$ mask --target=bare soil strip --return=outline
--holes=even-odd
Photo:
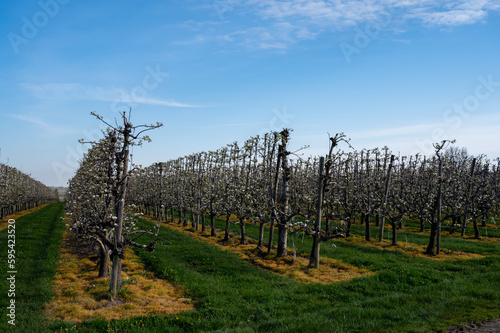
[[[356,278],[372,275],[374,273],[365,269],[361,269],[331,258],[321,258],[320,263],[320,268],[316,269],[309,267],[309,258],[297,255],[295,259],[291,256],[277,259],[275,251],[269,254],[264,253],[256,248],[256,242],[250,238],[247,245],[239,245],[239,239],[232,237],[228,243],[222,243],[223,235],[222,233],[217,237],[210,236],[210,230],[203,233],[194,230],[190,227],[184,227],[178,223],[163,223],[163,225],[171,229],[190,236],[200,241],[206,242],[225,250],[238,254],[243,259],[258,267],[289,278],[302,283],[318,283],[327,284],[350,280]],[[289,249],[289,253],[294,252]]]
[[[462,326],[455,326],[448,328],[447,332],[450,333],[491,333],[500,332],[500,318],[494,318],[496,319],[487,320],[483,322],[479,323],[468,323]]]
[[[182,289],[154,276],[151,272],[146,271],[144,266],[132,250],[128,249],[123,264],[123,286],[116,301],[111,300],[109,290],[109,278],[97,278],[98,272],[96,262],[97,256],[81,250],[81,246],[75,246],[76,240],[69,237],[67,230],[64,236],[60,254],[58,271],[53,282],[54,299],[46,305],[45,312],[50,319],[77,322],[92,318],[102,318],[108,320],[155,314],[173,314],[193,310],[194,306],[190,299],[183,297]]]

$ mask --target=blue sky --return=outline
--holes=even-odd
[[[394,152],[431,154],[430,143],[446,139],[457,139],[457,146],[466,148],[473,155],[484,153],[492,159],[500,156],[500,0],[462,1],[411,0],[335,1],[304,0],[108,1],[42,0],[38,1],[2,1],[0,5],[1,35],[0,52],[0,161],[16,167],[49,185],[65,185],[75,170],[86,147],[76,141],[81,138],[91,140],[97,138],[102,126],[89,112],[95,111],[111,121],[122,111],[133,108],[133,123],[163,122],[165,126],[150,133],[154,142],[134,150],[134,162],[145,165],[205,150],[214,150],[234,141],[243,141],[251,136],[285,127],[294,128],[291,144],[296,148],[309,144],[306,154],[325,154],[328,147],[328,133],[345,132],[356,149],[389,146]]]

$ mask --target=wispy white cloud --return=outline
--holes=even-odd
[[[477,134],[481,133],[490,132],[493,130],[497,131],[500,138],[500,113],[476,115],[475,116],[462,121],[459,126],[454,126],[457,124],[444,121],[440,122],[419,124],[407,126],[392,127],[382,128],[374,130],[364,130],[362,131],[349,133],[349,136],[358,139],[374,139],[391,137],[395,138],[403,136],[411,137],[415,136],[425,138],[431,140],[431,135],[434,130],[438,129],[445,134],[449,135],[449,139],[455,138],[452,135],[457,135],[466,130],[474,132]]]
[[[178,102],[171,100],[165,100],[150,98],[142,98],[138,101],[139,100],[129,97],[131,98],[115,99],[110,99],[106,101],[129,103],[135,103],[153,105],[166,106],[171,107],[194,108],[205,107],[207,106],[202,106],[189,104]]]
[[[77,132],[73,129],[68,128],[64,127],[61,127],[50,124],[43,120],[39,118],[26,115],[24,115],[8,114],[7,116],[11,118],[15,119],[28,123],[33,124],[53,134],[72,134]]]
[[[195,105],[179,102],[173,100],[159,99],[152,98],[146,95],[144,96],[132,89],[127,90],[123,88],[113,87],[109,88],[97,87],[89,87],[75,83],[51,83],[47,84],[22,84],[23,87],[34,94],[37,98],[55,100],[88,100],[114,102],[159,105],[171,107],[181,107],[190,108],[201,107]],[[147,91],[143,88],[142,92]]]
[[[174,42],[174,45],[197,45],[205,43],[211,40],[211,38],[207,38],[207,36],[202,34],[199,34],[190,39],[184,40],[182,40]]]
[[[470,153],[475,154],[484,153],[493,155],[492,157],[498,157],[498,148],[490,143],[500,141],[500,113],[496,114],[491,114],[477,115],[466,120],[458,127],[454,127],[453,125],[446,121],[435,123],[420,124],[411,126],[404,126],[370,131],[354,132],[349,135],[359,143],[374,145],[378,143],[383,143],[387,145],[391,148],[406,154],[422,153],[428,155],[433,153],[432,143],[438,142],[444,139],[457,139],[456,146],[461,147],[466,147]]]
[[[455,1],[440,3],[436,1],[434,6],[414,6],[406,16],[406,17],[419,19],[425,24],[436,26],[450,27],[468,24],[473,24],[486,19],[489,11],[494,11],[499,9],[499,1],[477,0],[473,0],[471,1]]]
[[[390,13],[391,26],[383,27],[394,34],[407,30],[409,24],[415,23],[430,27],[454,27],[467,24],[473,24],[486,20],[489,12],[500,10],[500,0],[455,0],[451,1],[435,0],[406,0],[402,1],[390,0],[247,0],[245,1],[228,1],[232,17],[239,15],[253,14],[258,19],[252,19],[253,27],[226,34],[220,39],[250,48],[271,49],[284,49],[298,42],[308,39],[314,39],[322,32],[342,31],[351,28],[364,22],[377,20],[380,16]],[[190,27],[201,27],[193,22],[189,22]],[[284,28],[285,23],[288,27]]]
[[[183,22],[180,26],[181,28],[185,28],[194,31],[204,31],[207,29],[209,29],[214,26],[222,25],[226,22],[220,21],[202,21],[188,20]],[[207,8],[204,9],[207,10]]]
[[[272,49],[281,50],[286,48],[300,40],[315,39],[318,32],[312,32],[307,28],[293,25],[287,22],[276,22],[270,27],[254,27],[229,33],[219,38],[223,41],[234,42],[239,45],[251,49]]]
[[[265,126],[265,122],[243,122],[239,123],[223,123],[215,125],[208,125],[198,126],[201,128],[211,129],[216,128],[227,128],[238,127],[247,128],[251,126]]]
[[[444,139],[456,140],[455,147],[466,147],[468,152],[473,155],[485,154],[490,158],[500,157],[500,149],[493,143],[500,142],[500,113],[476,115],[467,119],[457,128],[448,122],[425,123],[406,126],[387,127],[373,130],[346,131],[347,137],[351,139],[351,143],[356,150],[378,148],[386,146],[394,152],[408,155],[417,153],[429,156],[434,154],[433,143],[439,142]],[[311,134],[296,136],[297,141],[306,142],[312,147],[306,153],[313,155],[325,154],[328,140],[325,134]],[[340,149],[348,150],[347,146],[341,146]]]
[[[418,18],[425,22],[440,25],[457,25],[474,23],[486,17],[489,11],[495,11],[500,9],[500,2],[496,0],[456,0],[452,1],[434,0],[409,0],[405,1],[383,0],[348,0],[344,1],[338,0],[327,1],[323,0],[290,0],[286,1],[270,0],[248,0],[247,5],[256,6],[256,12],[266,19],[285,20],[291,18],[306,20],[317,25],[345,28],[366,20],[372,20],[383,11],[397,12],[404,18]]]
[[[432,143],[438,142],[444,139],[457,139],[457,146],[466,147],[476,153],[496,150],[498,154],[498,148],[491,142],[498,142],[500,139],[500,113],[493,113],[491,114],[478,114],[466,119],[462,119],[458,125],[445,121],[434,124],[428,124],[427,129],[416,135],[413,141],[414,149],[421,152],[428,153],[432,151]]]
[[[321,26],[339,27],[352,26],[358,22],[370,19],[374,19],[376,14],[385,9],[387,5],[384,1],[336,1],[306,0],[280,1],[274,0],[254,1],[250,0],[249,3],[253,4],[257,7],[257,11],[264,19],[272,19],[283,20],[292,19],[301,20],[305,23]]]
[[[361,139],[370,139],[379,138],[394,137],[412,135],[424,133],[440,125],[438,123],[434,123],[432,124],[422,124],[409,126],[405,126],[392,128],[386,128],[374,130],[362,131],[350,133],[349,135],[354,138]]]
[[[388,39],[392,42],[404,44],[411,44],[411,40],[407,39],[401,39],[393,38]]]

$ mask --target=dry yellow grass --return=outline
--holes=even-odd
[[[50,204],[49,202],[48,204],[44,204],[30,209],[18,212],[14,214],[9,215],[0,220],[0,231],[1,231],[7,228],[8,224],[8,220],[11,219],[17,220],[21,217],[36,211]]]
[[[441,260],[472,259],[483,258],[483,255],[458,251],[453,251],[442,249],[440,254],[431,257],[424,254],[427,246],[408,242],[398,242],[398,245],[391,245],[390,240],[385,240],[381,243],[377,240],[365,241],[364,236],[356,235],[352,235],[348,238],[344,239],[339,239],[339,241],[357,244],[362,246],[393,251],[399,251],[410,255],[414,257],[422,257],[434,260]]]
[[[59,267],[53,283],[53,291],[55,296],[52,301],[45,306],[45,311],[49,318],[77,322],[92,318],[103,318],[107,320],[154,314],[173,314],[194,309],[191,300],[182,296],[182,289],[163,280],[154,277],[153,273],[147,272],[137,256],[129,248],[126,253],[126,258],[123,262],[123,271],[122,275],[123,287],[116,301],[112,301],[109,292],[109,278],[98,278],[97,264],[88,257],[80,258],[69,249],[66,240],[68,236],[66,231],[60,253]]]
[[[200,241],[212,244],[224,250],[238,254],[243,259],[258,267],[289,278],[302,283],[321,283],[326,284],[344,281],[373,274],[373,272],[355,267],[334,259],[328,258],[321,258],[320,263],[320,269],[314,269],[309,266],[309,258],[302,257],[297,255],[295,262],[292,257],[276,259],[275,253],[265,254],[256,248],[256,243],[252,240],[248,240],[249,245],[239,245],[239,240],[232,239],[227,243],[222,243],[223,235],[221,234],[216,238],[210,236],[210,230],[204,233],[194,232],[191,227],[184,227],[178,223],[167,223],[166,226],[172,229],[188,235]],[[293,252],[289,250],[289,253]]]
[[[498,237],[492,237],[483,235],[480,239],[475,239],[473,235],[461,236],[461,230],[456,230],[452,234],[450,231],[442,229],[441,236],[444,238],[457,238],[476,241],[480,241],[490,243],[495,243],[499,242]],[[429,233],[429,227],[430,226],[426,225],[426,231],[420,232],[420,227],[415,227],[404,225],[402,231],[415,233],[423,235],[423,234],[428,235]],[[500,229],[500,218],[494,218],[496,224],[493,224],[488,221],[487,225],[486,230],[496,230]],[[482,233],[484,233],[485,228],[481,226],[478,226]],[[447,227],[450,223],[444,222],[442,227]],[[472,227],[472,223],[469,227],[470,228]],[[389,230],[391,228],[389,225]]]

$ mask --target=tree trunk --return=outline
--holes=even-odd
[[[184,209],[180,208],[178,210],[179,215],[178,222],[180,225],[182,222],[182,212],[183,210]]]
[[[392,233],[392,245],[398,245],[397,238],[397,225],[396,221],[391,221]]]
[[[101,244],[99,250],[99,271],[98,276],[99,278],[103,278],[108,277],[108,273],[109,255],[109,250],[107,246],[103,244]]]
[[[116,296],[117,292],[121,287],[122,280],[121,276],[122,264],[122,260],[119,255],[114,255],[112,261],[112,267],[110,283],[110,290],[112,293],[114,299]]]
[[[316,243],[317,241],[313,233],[312,241],[313,239],[313,243],[312,248],[310,254],[310,259],[309,266],[313,266],[315,262],[315,258],[317,245]],[[295,248],[294,249],[295,251]]]
[[[116,225],[114,229],[114,235],[113,264],[110,282],[110,288],[113,298],[115,298],[117,293],[121,286],[122,256],[124,256],[125,248],[123,240],[123,227],[125,202],[128,178],[129,147],[130,141],[129,137],[131,129],[131,124],[127,122],[124,129],[123,147],[121,152],[117,153],[117,175],[119,182],[117,194],[119,195],[117,206],[117,216]]]
[[[429,242],[428,246],[425,252],[425,254],[427,254],[431,256],[434,256],[435,254],[435,242],[437,230],[437,224],[432,222],[431,227]]]
[[[237,218],[239,219],[240,231],[241,235],[240,236],[240,245],[247,245],[247,240],[245,232],[245,222],[244,218]]]
[[[184,209],[183,212],[183,225],[184,227],[188,226],[187,211],[187,209]]]
[[[230,214],[227,214],[226,216],[225,231],[225,235],[223,241],[224,242],[228,242],[230,237],[229,236],[230,217]]]
[[[273,203],[270,205],[271,209],[271,220],[269,237],[268,248],[268,253],[270,253],[272,249],[273,245],[274,227],[276,222],[278,218],[276,208],[277,203],[278,199],[278,191],[279,177],[282,154],[283,147],[280,144],[277,159],[276,169],[275,171],[272,198],[269,200]]]
[[[202,227],[201,231],[202,233],[206,231],[205,215],[204,212],[201,217],[201,221]]]
[[[317,214],[315,224],[315,228],[313,236],[313,245],[311,253],[310,261],[309,265],[314,265],[314,268],[318,269],[319,267],[320,252],[321,230],[322,211],[323,199],[323,172],[325,159],[324,157],[320,157],[318,188]],[[295,254],[295,246],[294,248],[294,256]]]
[[[259,229],[259,233],[258,244],[257,249],[261,251],[262,251],[264,247],[263,245],[264,229],[264,225],[266,225],[262,222],[260,222]]]
[[[382,242],[383,240],[383,235],[385,219],[387,201],[390,183],[391,173],[392,167],[394,160],[395,156],[391,154],[391,157],[387,173],[385,185],[385,189],[383,205],[383,212],[381,221],[380,226],[379,241]]]
[[[195,230],[199,230],[198,229],[200,222],[201,206],[201,200],[202,199],[198,198],[197,203],[197,212],[196,217]]]
[[[278,226],[278,241],[277,256],[278,258],[287,256],[287,230],[284,223],[279,223]]]
[[[352,217],[350,214],[347,219],[346,236],[346,238],[350,237],[351,231],[352,221]]]
[[[285,129],[280,133],[282,142],[280,146],[280,155],[282,156],[281,160],[282,176],[282,180],[281,213],[279,214],[278,229],[278,240],[277,257],[287,257],[287,224],[289,216],[289,198],[288,194],[289,182],[291,175],[291,168],[289,167],[288,158],[287,143],[289,135],[289,129]]]
[[[452,218],[452,224],[450,230],[449,228],[449,233],[452,234],[455,232],[455,225],[457,225],[459,221],[458,222],[458,218],[455,216],[450,217]]]
[[[437,198],[437,217],[436,224],[437,222],[436,239],[436,254],[440,254],[441,232],[441,222],[442,200],[442,178],[441,180],[442,174],[442,161],[443,160],[439,159],[439,172],[438,170],[439,184]]]
[[[216,237],[217,237],[217,234],[215,226],[215,220],[216,214],[212,213],[210,215],[210,224],[211,232],[211,236]]]
[[[272,216],[271,219],[269,235],[268,249],[268,253],[270,253],[272,249],[273,245],[274,230],[276,217],[274,216]]]
[[[370,220],[370,214],[366,214],[365,217],[365,239],[366,241],[370,241],[371,239]]]
[[[466,194],[466,201],[465,205],[463,221],[461,233],[461,236],[464,236],[465,234],[467,223],[468,207],[469,209],[470,194],[472,182],[472,179],[474,175],[474,171],[476,162],[476,158],[473,158],[471,166],[470,176],[468,182],[468,186]]]
[[[477,222],[477,218],[475,216],[473,219],[473,224],[475,236],[473,237],[476,239],[481,239],[479,227]]]

